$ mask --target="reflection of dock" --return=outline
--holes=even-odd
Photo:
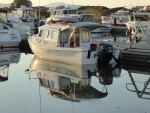
[[[139,98],[148,99],[150,100],[150,86],[149,88],[150,82],[150,74],[149,65],[147,68],[147,66],[143,64],[144,65],[138,64],[134,64],[133,66],[133,62],[127,63],[129,62],[125,62],[122,64],[122,68],[126,70],[127,71],[128,71],[129,76],[131,80],[131,83],[127,83],[126,86],[127,90],[132,91],[130,92],[135,92]],[[140,74],[144,74],[144,75],[145,76],[141,78],[144,78],[139,81],[135,80],[137,79],[133,77],[139,76],[137,75]],[[144,76],[142,75],[140,75],[140,76]],[[134,73],[135,73],[137,74],[133,74]]]
[[[138,82],[134,81],[134,78],[133,78],[131,73],[129,71],[129,75],[132,83],[127,83],[126,86],[127,89],[132,92],[136,92],[138,97],[141,98],[150,100],[150,97],[147,96],[150,96],[150,91],[148,91],[150,88],[148,88],[148,86],[150,82],[150,76],[149,79],[147,81],[143,82],[142,86],[144,86],[143,89],[138,89],[137,84],[136,83]],[[135,89],[134,91],[134,89],[130,89],[129,86],[129,85],[133,85]]]

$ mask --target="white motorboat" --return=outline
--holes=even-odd
[[[46,23],[47,23],[52,20],[58,23],[59,22],[68,22],[72,23],[82,21],[89,21],[94,22],[94,15],[92,14],[81,14],[81,12],[80,12],[76,9],[68,7],[67,8],[63,7],[59,8],[61,7],[57,8],[58,7],[54,8],[51,8],[47,11],[50,12],[50,16],[51,17],[47,18]]]
[[[47,24],[43,26],[39,27],[39,34],[34,35],[29,37],[28,39],[29,45],[33,53],[41,58],[51,59],[52,60],[56,60],[60,62],[71,62],[75,64],[92,64],[97,63],[98,58],[99,60],[101,59],[100,56],[102,55],[99,47],[97,47],[97,44],[92,43],[91,32],[93,30],[98,28],[102,28],[107,27],[100,24],[91,22],[75,22],[77,23],[67,24]],[[112,58],[112,55],[114,55],[116,59],[117,58],[119,57],[119,51],[120,51],[119,47],[112,47],[111,45],[107,44],[105,44],[100,45],[105,47],[102,47],[106,54],[109,53],[104,58],[106,62],[104,63],[108,63]]]
[[[115,13],[111,13],[110,16],[102,16],[102,23],[107,25],[110,26],[110,27],[115,25],[116,26],[126,26],[126,24],[125,23],[129,21],[130,18],[129,13],[132,11],[129,9],[124,8],[120,10],[119,10]]]
[[[108,25],[110,27],[115,25],[115,26],[126,26],[126,22],[128,22],[129,21],[129,16],[127,14],[118,14],[118,13],[112,13],[110,16],[102,16],[102,23]],[[116,19],[116,21],[115,20]],[[116,22],[116,23],[115,23]]]
[[[21,55],[21,51],[20,53],[19,48],[8,48],[4,50],[0,50],[0,82],[7,81],[8,79],[9,70],[9,66],[14,63],[18,63]]]
[[[127,22],[126,25],[129,31],[130,29],[133,35],[134,33],[135,35],[135,32],[138,26],[143,27],[146,31],[149,31],[147,32],[148,34],[149,36],[150,34],[150,33],[148,33],[150,31],[148,30],[145,29],[149,28],[148,29],[150,28],[150,11],[149,13],[150,9],[149,11],[150,7],[150,6],[145,6],[144,8],[139,11],[132,14],[130,18],[130,21]]]
[[[37,27],[39,26],[39,20],[37,14],[38,9],[33,8],[24,6],[19,7],[21,8],[15,8],[18,10],[11,12],[13,13],[9,13],[8,18],[9,20],[12,24],[14,28],[19,30],[21,37],[21,39],[27,39],[29,34],[32,35],[36,33],[37,33],[38,29]]]
[[[7,10],[3,9],[0,9],[0,48],[2,49],[6,47],[18,47],[21,41],[21,38],[19,33],[18,30],[15,29],[7,23]]]
[[[48,93],[57,98],[71,101],[78,102],[85,99],[98,99],[106,97],[108,93],[105,90],[101,91],[100,91],[95,88],[91,86],[91,76],[96,76],[97,66],[96,64],[88,65],[72,65],[70,61],[70,64],[62,63],[55,61],[48,60],[42,59],[36,56],[35,56],[32,61],[29,68],[29,74],[31,75],[35,75],[38,77],[40,84],[40,86],[45,87],[48,91]]]

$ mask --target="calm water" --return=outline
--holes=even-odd
[[[150,113],[150,109],[149,105],[150,101],[150,85],[146,86],[146,84],[149,79],[150,75],[144,74],[139,70],[134,70],[134,74],[132,69],[130,76],[128,71],[123,69],[117,68],[104,67],[99,69],[95,69],[95,71],[92,71],[93,66],[87,68],[86,66],[81,68],[77,66],[70,66],[57,63],[48,62],[41,59],[39,60],[35,58],[33,54],[17,53],[21,55],[17,63],[13,63],[6,62],[5,65],[10,65],[4,69],[3,68],[0,70],[1,76],[5,76],[0,84],[0,112],[3,113],[65,113]],[[4,61],[0,61],[1,64],[8,58],[14,59],[17,57],[9,56],[12,52],[4,53],[0,52],[1,59],[6,58]],[[136,88],[141,91],[144,89],[144,85],[147,88],[143,91],[148,93],[144,94],[139,98],[136,92]],[[78,77],[73,73],[75,72],[85,74]],[[55,86],[57,86],[57,93],[52,90],[50,92],[49,88],[54,89]],[[87,69],[91,69],[91,74],[87,74],[87,71],[82,71]],[[70,77],[70,74],[76,76],[73,78]],[[76,86],[77,88],[75,94],[73,93]],[[72,98],[68,97],[71,95],[76,95]],[[87,76],[90,75],[96,75],[98,76]],[[84,90],[85,87],[88,87],[88,89]],[[5,57],[1,56],[5,53]],[[58,94],[59,91],[63,94]],[[8,74],[8,80],[6,79]],[[56,76],[60,76],[57,79]],[[67,94],[70,92],[72,92],[71,94]],[[11,62],[14,60],[9,60]],[[54,80],[55,82],[51,81]],[[63,93],[66,92],[66,94]]]

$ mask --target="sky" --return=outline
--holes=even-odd
[[[100,5],[98,6],[105,6],[109,8],[118,7],[125,6],[129,8],[129,7],[134,6],[139,6],[150,5],[150,0],[30,0],[33,4],[33,6],[39,6],[40,3],[41,6],[46,5],[50,3],[59,2],[63,2],[68,4],[83,5],[88,6],[86,5],[92,6],[92,5],[96,6]],[[0,4],[1,3],[10,3],[14,1],[15,0],[3,0],[3,1],[1,0]]]

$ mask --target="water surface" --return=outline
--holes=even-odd
[[[133,72],[133,68],[131,71],[120,68],[115,68],[115,69],[108,67],[104,67],[99,70],[95,69],[94,73],[89,76],[85,75],[84,77],[82,76],[78,77],[72,73],[74,71],[69,71],[72,69],[76,69],[74,72],[82,72],[83,75],[87,71],[82,71],[82,69],[86,69],[88,67],[80,68],[76,66],[65,72],[66,68],[72,67],[65,65],[64,69],[61,63],[59,68],[56,67],[57,63],[49,63],[44,67],[41,66],[45,64],[41,64],[38,68],[33,66],[38,62],[32,60],[36,57],[32,54],[28,54],[20,53],[20,57],[18,63],[10,63],[8,69],[8,74],[6,68],[5,71],[0,69],[1,76],[8,75],[8,81],[7,79],[0,83],[0,98],[1,102],[0,103],[1,113],[50,113],[48,112],[55,113],[149,113],[150,111],[149,103],[150,93],[150,85],[146,86],[146,84],[150,77],[149,73],[142,74],[143,72],[139,70]],[[88,92],[79,92],[77,101],[75,96],[72,100],[72,98],[66,99],[66,95],[60,96],[59,98],[54,95],[52,97],[52,91],[49,90],[49,86],[54,87],[54,85],[59,85],[66,88],[62,89],[62,91],[58,90],[58,91],[63,92],[61,91],[68,92],[64,89],[67,88],[74,88],[73,84],[70,83],[71,81],[77,83],[82,80],[85,86],[89,86],[92,90]],[[61,79],[55,79],[56,81],[58,80],[58,84],[54,84],[47,83],[46,77],[52,79],[50,76],[54,77],[59,75]],[[138,97],[136,92],[136,88],[141,91],[144,89],[144,85],[147,89],[143,91],[148,93]],[[32,64],[34,69],[37,68],[34,72],[28,72]],[[43,70],[43,76],[46,78],[42,78],[42,74],[38,76],[40,69]],[[92,66],[90,69],[94,70]],[[73,78],[69,76],[75,76]],[[81,87],[81,84],[78,86]],[[93,93],[98,92],[95,94]]]

